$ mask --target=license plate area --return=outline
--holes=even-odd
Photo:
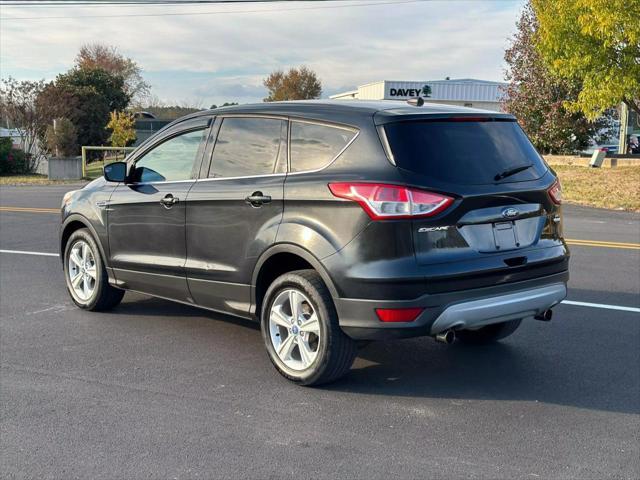
[[[492,224],[493,236],[494,238],[495,250],[505,251],[518,248],[520,245],[517,234],[517,230],[514,226],[514,222],[499,222]]]

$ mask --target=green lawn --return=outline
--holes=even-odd
[[[82,180],[49,180],[46,175],[34,174],[26,174],[24,175],[12,175],[0,176],[0,185],[4,186],[17,185],[52,185],[76,183]]]

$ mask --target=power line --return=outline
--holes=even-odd
[[[442,1],[446,0],[398,0],[396,1],[379,1],[363,3],[356,3],[310,7],[301,7],[270,9],[238,10],[203,11],[197,12],[179,12],[157,13],[92,15],[62,16],[13,17],[0,17],[0,19],[5,21],[12,20],[40,20],[63,19],[94,18],[114,18],[137,17],[156,17],[179,16],[213,15],[228,14],[267,13],[312,10],[331,9],[374,6],[381,5],[405,4]],[[210,3],[254,3],[252,2],[230,2],[227,0],[210,1]],[[284,3],[280,0],[260,0],[260,3]],[[346,0],[320,0],[324,2],[343,1]],[[305,2],[308,0],[301,0]]]

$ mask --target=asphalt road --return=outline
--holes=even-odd
[[[0,476],[7,478],[377,478],[640,478],[640,313],[564,304],[556,308],[553,322],[527,321],[510,339],[491,347],[442,346],[427,338],[371,344],[361,351],[350,374],[333,385],[315,389],[296,387],[274,371],[262,346],[260,332],[253,323],[132,293],[111,313],[90,313],[74,308],[65,291],[59,258],[0,252]],[[573,246],[569,300],[636,308],[640,306],[640,249]],[[640,215],[566,206],[566,237],[577,239],[640,243]],[[57,214],[0,211],[0,249],[56,253]],[[0,206],[58,208],[65,187],[1,187]]]

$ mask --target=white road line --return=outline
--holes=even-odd
[[[604,309],[624,311],[638,313],[640,313],[640,308],[614,305],[593,303],[585,302],[573,301],[565,300],[561,302],[564,304],[570,305]]]
[[[568,305],[587,307],[631,312],[640,313],[640,308],[615,305],[603,304],[584,302],[565,300],[560,303]],[[0,253],[5,253],[29,255],[44,256],[58,257],[59,255],[55,253],[51,253],[27,251],[9,250],[0,249]]]
[[[0,249],[0,253],[4,253],[19,254],[27,255],[46,256],[57,257],[60,256],[56,253],[52,253],[38,252],[30,251],[8,250]]]

